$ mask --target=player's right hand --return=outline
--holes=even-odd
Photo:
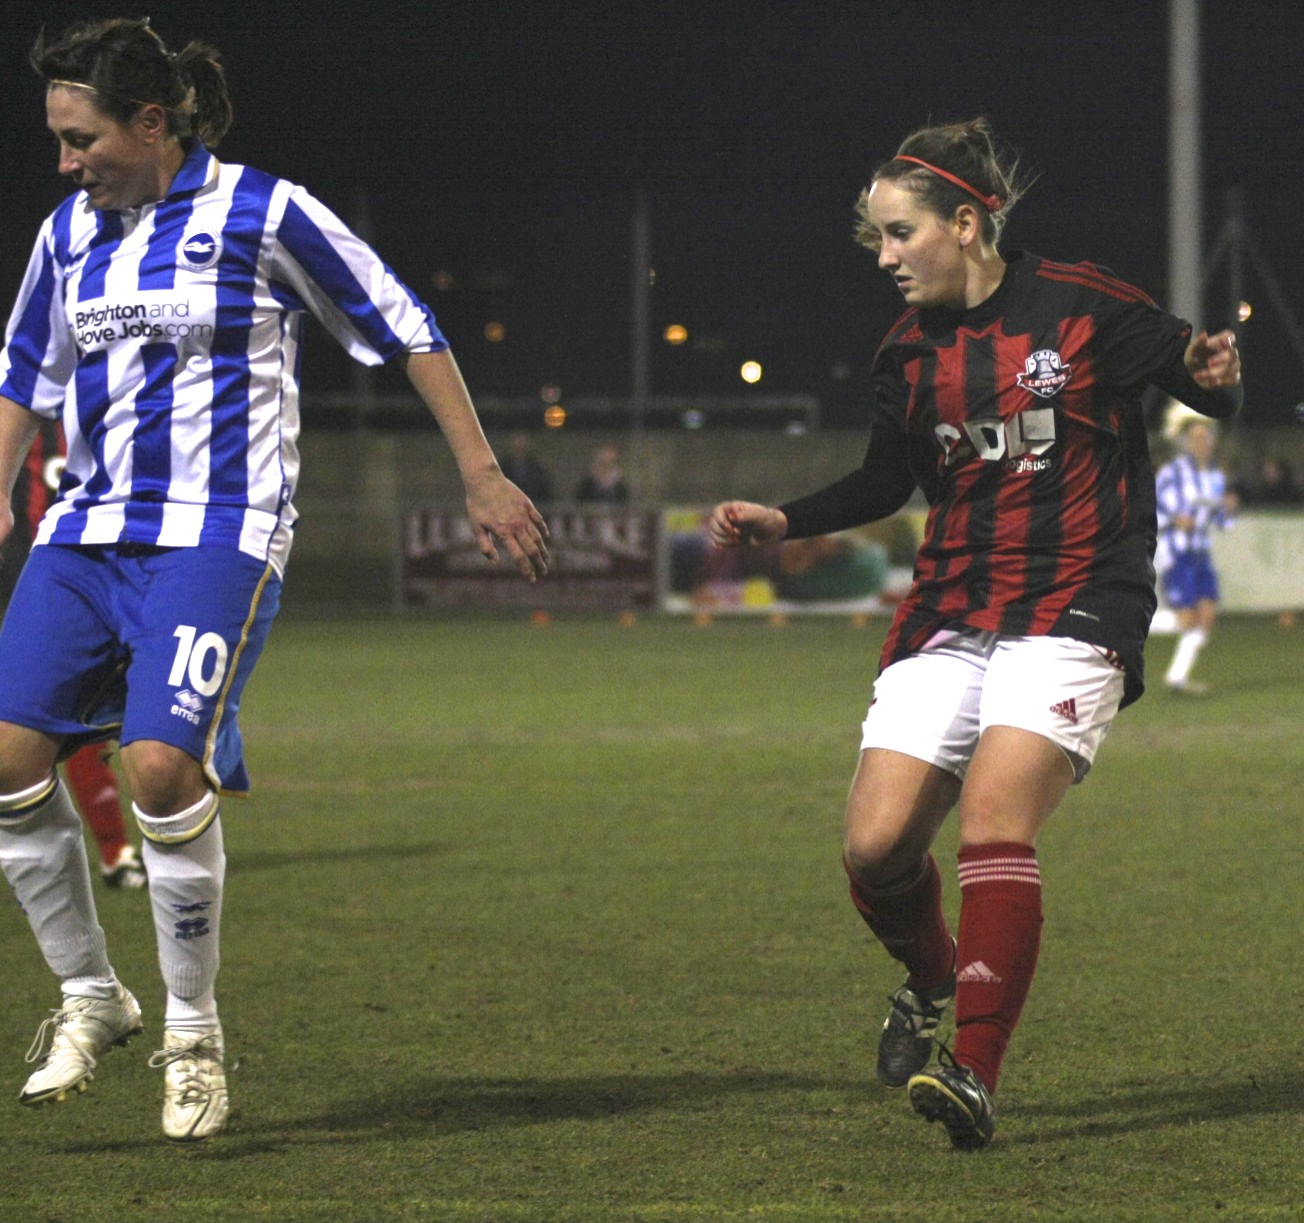
[[[717,547],[732,547],[749,543],[755,545],[779,542],[786,536],[788,528],[786,516],[778,509],[744,501],[727,501],[716,506],[708,523],[710,537]]]

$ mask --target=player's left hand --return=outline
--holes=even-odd
[[[1192,339],[1184,355],[1185,364],[1197,385],[1206,390],[1237,385],[1241,380],[1241,365],[1234,332],[1225,330],[1211,337],[1203,330]]]
[[[476,533],[481,553],[492,562],[498,562],[498,545],[507,551],[522,577],[532,582],[547,574],[549,557],[547,545],[548,528],[544,518],[526,495],[500,472],[492,472],[468,485],[466,502],[469,518]]]

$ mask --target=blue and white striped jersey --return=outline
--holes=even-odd
[[[0,352],[0,393],[47,418],[63,415],[69,458],[57,499],[42,522],[34,543],[135,544],[235,547],[284,571],[296,515],[292,502],[298,476],[300,334],[304,312],[311,312],[360,362],[378,364],[408,353],[448,348],[430,310],[332,213],[300,187],[248,167],[223,164],[196,142],[163,200],[130,211],[96,212],[81,191],[64,201],[43,224]]]
[[[1201,469],[1190,455],[1183,454],[1162,466],[1156,474],[1156,501],[1159,542],[1156,566],[1162,570],[1168,557],[1191,552],[1209,552],[1212,530],[1226,527],[1230,520],[1224,505],[1227,490],[1225,474],[1216,467]],[[1189,515],[1194,524],[1188,531],[1177,527],[1176,519]]]

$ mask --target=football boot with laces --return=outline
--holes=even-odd
[[[125,1044],[142,1030],[140,1006],[130,992],[119,982],[115,982],[115,995],[110,1000],[64,995],[62,1009],[53,1011],[39,1028],[26,1057],[27,1063],[40,1062],[20,1093],[20,1102],[27,1106],[65,1100],[69,1092],[80,1093],[86,1090],[100,1058],[111,1049]],[[48,1052],[42,1053],[48,1035],[50,1039]]]

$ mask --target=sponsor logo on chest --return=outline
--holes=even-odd
[[[209,294],[199,294],[200,301],[183,291],[165,290],[142,290],[128,295],[69,303],[68,315],[78,347],[85,354],[105,350],[123,343],[143,344],[160,343],[191,347],[212,345],[215,316]]]

